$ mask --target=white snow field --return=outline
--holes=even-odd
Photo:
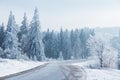
[[[0,77],[6,76],[12,74],[17,73],[23,71],[28,70],[41,65],[45,64],[47,62],[30,61],[18,60],[16,60],[4,59],[0,59]]]
[[[86,60],[80,61],[75,61],[69,60],[71,61],[51,61],[50,60],[49,65],[48,65],[42,69],[35,71],[35,73],[31,72],[24,74],[8,79],[9,80],[18,80],[19,77],[19,80],[35,80],[33,79],[40,80],[44,80],[42,79],[49,80],[59,80],[63,79],[64,75],[61,71],[61,67],[60,66],[70,65],[75,66],[81,68],[80,70],[83,68],[84,68],[84,70],[86,74],[87,80],[120,80],[120,70],[114,69],[90,69],[89,66],[91,63],[94,63],[94,61],[84,61]],[[0,77],[11,74],[27,70],[43,64],[48,63],[46,62],[29,61],[19,60],[14,60],[4,59],[0,59]],[[80,71],[81,72],[81,73],[78,74],[82,74],[83,73]],[[31,74],[32,73],[34,74]],[[46,75],[43,75],[44,74]],[[24,77],[25,76],[27,77]]]
[[[88,67],[90,63],[93,63],[93,61],[86,61],[84,62],[74,63],[71,65],[83,67],[85,69],[87,76],[87,80],[120,80],[120,70],[114,69],[91,69]]]

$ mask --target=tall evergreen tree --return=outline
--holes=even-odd
[[[41,29],[39,28],[41,28],[40,24],[39,17],[38,9],[36,8],[34,12],[34,15],[32,20],[30,24],[29,36],[28,34],[29,38],[28,36],[29,40],[27,46],[28,46],[27,50],[27,54],[29,57],[30,58],[34,59],[34,56],[36,56],[37,60],[43,60],[45,57],[44,50],[44,46],[42,40]]]
[[[5,31],[12,32],[13,34],[17,34],[17,23],[16,25],[14,14],[13,16],[12,11],[10,11],[9,20],[8,19],[7,30]]]
[[[64,33],[63,35],[63,30],[62,27],[58,36],[58,42],[59,54],[61,52],[63,56],[63,45],[64,47],[63,43],[63,39]]]
[[[4,28],[4,24],[2,22],[2,25],[0,27],[0,47],[3,48],[2,43],[3,45],[4,37],[4,33],[5,35]]]
[[[44,45],[44,50],[46,57],[50,58],[51,56],[51,45],[50,40],[51,36],[50,38],[50,32],[48,28],[47,33],[46,31],[43,38],[43,42],[45,46]]]
[[[89,52],[87,46],[86,48],[86,44],[90,36],[90,35],[94,36],[94,30],[92,29],[86,28],[82,28],[84,29],[81,29],[80,35],[81,47],[82,53],[81,58],[87,58],[89,56]]]
[[[28,24],[27,20],[26,13],[24,13],[23,21],[22,22],[22,26],[20,28],[20,32],[18,34],[19,42],[21,42],[22,38],[23,35],[27,35],[28,29]]]
[[[18,49],[18,44],[19,46],[18,40],[16,35],[17,31],[16,28],[17,30],[16,26],[17,27],[14,16],[11,11],[10,14],[7,27],[5,34],[4,43],[3,41],[4,53],[4,57],[7,58],[13,58],[11,59],[19,58],[20,57],[20,53]]]
[[[75,31],[71,30],[70,35],[71,47],[71,58],[74,58],[74,52],[73,48],[75,43],[75,37],[74,32]]]
[[[73,49],[73,54],[75,59],[80,59],[81,58],[82,50],[81,52],[82,48],[81,50],[81,44],[79,36],[79,32],[80,33],[78,29],[76,29],[74,33],[75,39]]]
[[[64,33],[63,42],[63,55],[64,59],[70,59],[71,57],[71,43],[69,33],[67,29]]]
[[[57,35],[53,30],[51,33],[51,49],[53,57],[54,58],[58,58],[59,56],[59,51],[58,42]]]
[[[26,48],[28,40],[27,38],[28,36],[28,24],[27,20],[26,13],[24,13],[23,21],[22,22],[22,27],[21,25],[20,30],[18,34],[18,40],[21,44],[20,45],[21,51],[22,53],[26,53],[27,48],[26,50]]]
[[[51,58],[58,58],[59,57],[59,53],[58,40],[57,35],[54,31],[50,32],[49,30],[49,28],[45,34],[44,38],[43,39],[45,46],[45,53],[46,57]]]

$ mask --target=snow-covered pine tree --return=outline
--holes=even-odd
[[[63,40],[63,54],[62,54],[65,60],[72,58],[71,57],[71,43],[69,33],[67,29],[66,29],[64,33]]]
[[[21,51],[23,54],[26,53],[26,49],[28,38],[27,40],[28,32],[28,24],[26,14],[25,12],[24,15],[21,27],[20,26],[20,31],[18,33],[18,40],[21,44],[20,45]]]
[[[14,15],[13,16],[12,11],[10,11],[9,19],[8,22],[6,31],[11,32],[14,34],[17,34],[18,29],[17,26]]]
[[[43,41],[44,45],[44,50],[46,57],[51,58],[51,40],[50,42],[51,38],[51,37],[49,29],[48,28],[47,32],[44,33]]]
[[[50,54],[54,57],[52,58],[58,58],[59,57],[59,53],[58,42],[57,35],[53,30],[51,33],[51,49],[52,53]]]
[[[94,29],[84,28],[82,30],[81,28],[80,34],[81,48],[82,53],[81,58],[87,58],[89,55],[88,48],[86,46],[87,40],[89,39],[90,35],[93,35],[94,37]]]
[[[14,16],[11,11],[10,14],[7,27],[5,34],[5,36],[3,44],[4,53],[3,57],[6,58],[14,59],[19,58],[20,58],[20,54],[21,55],[19,50],[18,49],[18,44],[19,46],[17,35],[16,36],[17,32],[17,28],[15,27],[17,27]]]
[[[0,47],[3,48],[2,43],[3,45],[4,37],[4,24],[2,22],[2,25],[0,27]]]
[[[59,44],[60,52],[63,52],[63,40],[64,34],[63,33],[63,29],[61,28],[59,35]]]
[[[24,13],[24,15],[21,27],[20,28],[20,32],[18,34],[19,42],[21,42],[22,38],[23,35],[27,35],[28,29],[28,25],[26,13]]]
[[[34,15],[32,20],[30,24],[29,34],[28,32],[29,36],[28,34],[28,42],[27,47],[28,45],[27,49],[27,53],[28,57],[34,59],[35,55],[38,61],[39,60],[40,61],[45,59],[44,48],[44,44],[43,46],[41,31],[41,27],[39,19],[39,15],[37,7],[34,12]]]
[[[58,39],[57,33],[52,30],[51,33],[49,30],[49,28],[45,34],[45,35],[43,39],[45,46],[45,50],[44,48],[46,57],[51,58],[58,58],[59,56],[59,52]]]
[[[71,45],[71,59],[74,59],[74,52],[73,48],[75,43],[75,37],[74,32],[75,31],[71,30],[70,35],[70,39],[71,43],[70,41]]]
[[[75,36],[75,40],[73,48],[74,56],[75,59],[79,59],[83,56],[81,56],[82,52],[80,39],[79,37],[79,33],[80,33],[78,29],[76,29],[74,34]]]

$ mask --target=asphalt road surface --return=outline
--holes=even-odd
[[[75,79],[71,78],[73,79],[67,78],[72,76],[68,74],[71,74],[69,70],[67,71],[66,71],[61,67],[63,67],[67,64],[64,62],[50,62],[47,66],[43,67],[43,68],[28,72],[17,76],[15,76],[4,80],[84,80],[81,78],[77,79],[73,78]],[[83,75],[84,74],[81,75],[82,72],[83,74],[82,68],[79,73],[80,73],[79,76],[82,77]],[[74,69],[70,71],[74,72],[76,70]],[[79,71],[78,69],[77,72]],[[67,76],[68,75],[70,76]]]

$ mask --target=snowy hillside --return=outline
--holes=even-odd
[[[1,59],[0,60],[0,77],[5,76],[7,75],[16,73],[30,69],[44,64],[47,62],[39,62],[35,61],[37,62],[31,61],[26,61],[20,60],[22,61],[18,60],[14,60],[4,59],[5,60]]]

